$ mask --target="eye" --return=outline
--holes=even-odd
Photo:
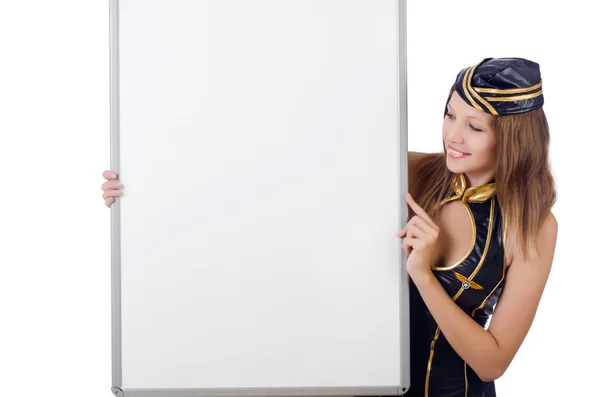
[[[447,114],[446,112],[446,117],[447,117],[452,120],[456,119],[455,118],[453,115],[448,112]]]
[[[469,125],[472,130],[480,132],[483,130],[477,128],[470,124],[471,125]]]

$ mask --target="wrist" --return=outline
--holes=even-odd
[[[409,275],[413,281],[417,286],[426,284],[432,281],[435,277],[431,269],[430,268],[428,269],[421,269],[414,271],[409,272]]]

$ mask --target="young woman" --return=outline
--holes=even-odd
[[[557,222],[551,211],[555,198],[555,188],[548,161],[549,131],[544,113],[540,72],[538,63],[518,58],[488,59],[460,71],[450,92],[444,112],[443,129],[444,153],[434,154],[413,153],[409,155],[409,192],[410,220],[398,235],[403,239],[402,245],[408,253],[407,269],[411,280],[411,379],[410,396],[467,396],[495,396],[494,381],[504,373],[523,341],[533,321],[552,264],[557,234]]]
[[[551,211],[555,198],[555,188],[548,161],[549,131],[544,112],[539,64],[520,58],[487,58],[477,64],[460,71],[450,92],[444,112],[443,131],[443,153],[426,154],[410,152],[408,159],[409,183],[409,222],[398,234],[408,255],[407,268],[410,278],[411,351],[411,386],[407,395],[434,397],[495,397],[494,381],[504,373],[523,341],[532,323],[551,268],[557,236],[557,222]],[[108,207],[120,193],[120,185],[114,172],[104,171],[105,182],[102,186],[104,201]]]

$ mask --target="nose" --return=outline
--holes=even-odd
[[[449,127],[446,132],[446,141],[450,142],[459,143],[461,144],[464,143],[463,132],[463,130],[459,123],[455,121]]]

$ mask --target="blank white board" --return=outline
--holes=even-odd
[[[111,208],[113,313],[113,394],[120,396],[223,396],[380,395],[403,394],[409,386],[408,313],[408,284],[400,242],[395,235],[405,221],[406,164],[405,1],[382,0],[111,0],[111,169],[118,172],[123,192]]]

